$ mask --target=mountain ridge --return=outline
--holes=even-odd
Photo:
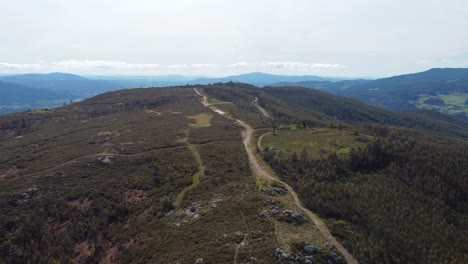
[[[432,109],[437,111],[468,120],[468,108],[464,103],[468,97],[468,68],[434,68],[423,72],[395,76],[373,80],[349,80],[334,82],[311,82],[289,83],[278,83],[271,86],[300,86],[319,89],[331,93],[360,100],[369,104],[392,110]]]

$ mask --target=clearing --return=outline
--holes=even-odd
[[[291,155],[295,152],[299,156],[305,148],[309,157],[313,159],[322,159],[328,157],[329,154],[335,153],[338,155],[343,155],[348,153],[353,148],[364,147],[374,139],[370,136],[347,130],[341,130],[334,128],[313,128],[309,129],[296,129],[278,130],[274,133],[267,133],[261,136],[259,140],[259,148],[264,149],[266,148],[279,150],[286,154]]]

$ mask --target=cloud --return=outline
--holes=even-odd
[[[336,69],[345,68],[340,64],[314,63],[308,63],[292,61],[277,61],[239,62],[223,64],[198,63],[192,64],[167,64],[145,63],[130,63],[122,61],[104,60],[64,60],[60,61],[29,63],[22,64],[16,63],[0,62],[0,71],[9,72],[25,73],[30,72],[56,72],[54,71],[94,74],[99,73],[108,74],[106,73],[130,74],[176,74],[203,74],[214,75],[212,74],[227,75],[232,74],[233,69],[242,68],[243,72],[255,71],[274,72],[279,73],[283,72],[287,73],[302,72],[300,73],[311,72],[318,73]]]
[[[211,64],[189,64],[191,65],[183,64],[176,64],[174,65],[169,65],[166,67],[171,68],[202,68],[217,67],[217,65]]]
[[[226,65],[228,67],[244,67],[249,66],[249,63],[245,62],[239,62],[235,63]]]
[[[339,64],[335,64],[315,63],[311,63],[295,62],[287,61],[283,62],[279,61],[270,61],[268,62],[264,62],[263,61],[262,66],[271,67],[279,69],[285,68],[284,69],[300,70],[315,69],[331,69],[344,68],[344,66]]]
[[[134,70],[155,69],[161,66],[157,64],[143,64],[129,63],[117,61],[93,60],[63,60],[65,61],[53,62],[49,63],[45,62],[38,63],[20,64],[12,63],[0,62],[0,69],[5,70],[21,70],[25,71],[30,70],[41,70],[45,71],[54,70],[91,70],[95,69],[114,70]]]
[[[34,69],[38,69],[43,67],[39,64],[16,64],[12,63],[0,62],[0,69],[11,70],[15,70]]]
[[[166,67],[171,68],[185,68],[189,67],[189,65],[183,64],[177,64],[173,65],[169,65]]]
[[[157,64],[139,64],[131,63],[116,61],[94,60],[86,60],[82,61],[78,60],[67,60],[58,62],[52,64],[52,66],[69,69],[127,69],[151,69],[158,68],[161,66]]]
[[[211,64],[193,64],[191,65],[190,66],[190,67],[199,68],[206,68],[213,67],[217,67],[217,65]]]

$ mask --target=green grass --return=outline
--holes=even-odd
[[[199,185],[200,181],[200,177],[204,175],[204,167],[203,162],[199,153],[194,145],[190,144],[189,148],[196,161],[198,165],[198,171],[193,175],[192,184],[183,190],[177,195],[176,206],[179,206],[185,195],[188,192]]]
[[[315,128],[311,129],[297,129],[277,130],[275,136],[272,132],[262,137],[261,144],[262,149],[267,148],[272,148],[279,150],[288,155],[295,153],[299,156],[305,148],[310,158],[317,159],[327,158],[330,154],[335,153],[339,155],[344,155],[349,153],[352,148],[364,147],[366,143],[362,141],[368,141],[372,140],[372,137],[365,135],[356,133],[352,131],[326,128]]]
[[[450,114],[464,113],[468,116],[468,106],[464,104],[467,99],[468,101],[468,93],[454,93],[450,94],[439,94],[435,96],[420,94],[418,100],[413,102],[417,108],[428,109],[435,110],[443,113]],[[438,105],[428,104],[424,101],[431,98],[437,98],[441,99],[444,103],[444,105]]]

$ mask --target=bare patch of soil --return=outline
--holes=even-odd
[[[79,243],[74,246],[74,254],[76,255],[73,259],[72,261],[74,264],[83,263],[86,258],[93,255],[95,251],[95,247],[94,244],[93,244],[88,241],[84,241],[80,243]]]
[[[2,172],[0,172],[0,179],[13,179],[18,177],[21,176],[21,171],[15,166],[14,166]]]
[[[126,192],[125,193],[125,198],[127,202],[132,203],[137,203],[142,201],[146,199],[147,197],[147,192],[143,190],[131,190]]]
[[[200,114],[192,116],[188,116],[187,118],[193,119],[197,122],[195,124],[191,123],[190,124],[191,127],[198,128],[208,127],[211,126],[210,122],[213,116],[209,114],[205,113],[201,113],[203,114]]]
[[[68,202],[68,205],[83,212],[88,211],[86,210],[90,209],[92,202],[89,198],[82,198],[74,200]]]

